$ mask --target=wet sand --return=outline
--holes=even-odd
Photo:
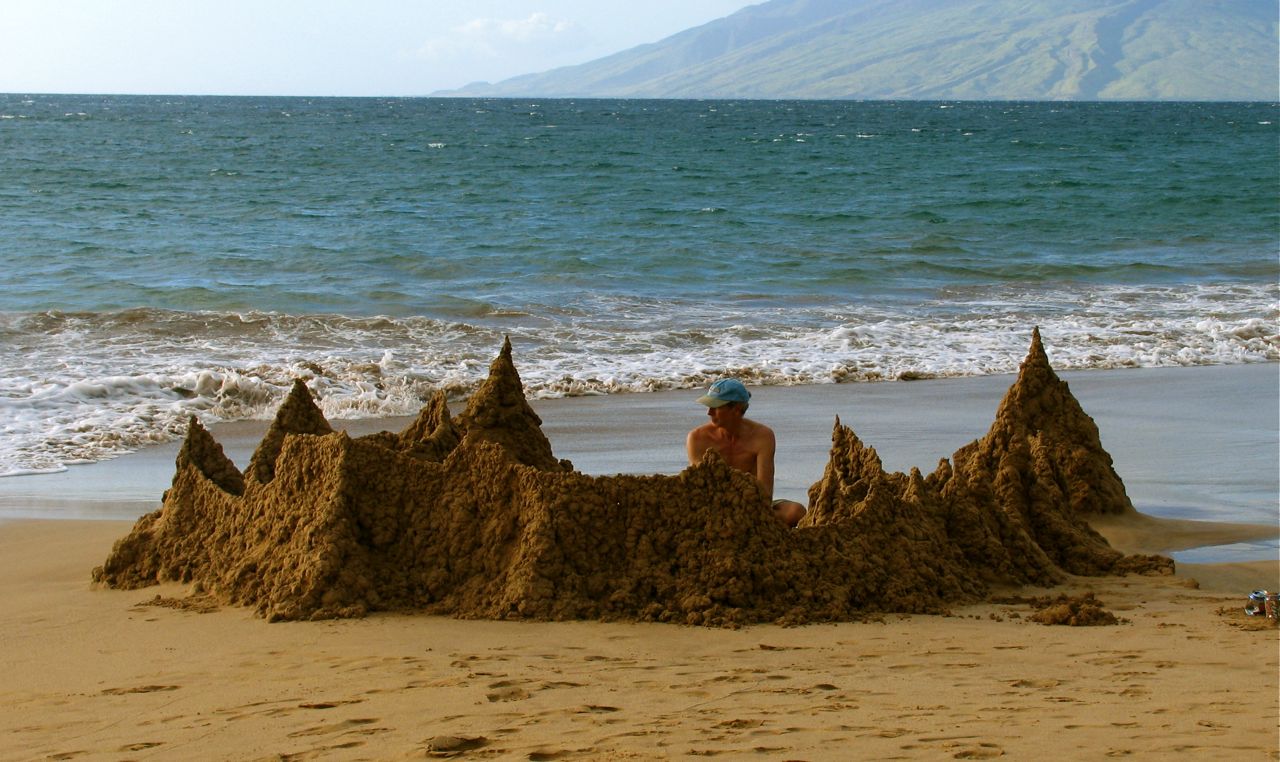
[[[1137,510],[1151,517],[1262,526],[1229,536],[1171,542],[1167,547],[1143,546],[1143,552],[1174,552],[1203,545],[1228,547],[1195,554],[1195,560],[1218,562],[1275,558],[1280,525],[1280,364],[1254,365],[1059,373],[1100,429],[1103,446],[1108,450]],[[821,478],[836,416],[878,452],[887,471],[934,470],[939,460],[986,432],[1012,375],[974,378],[755,389],[750,416],[773,427],[778,436],[776,495],[804,501],[809,486]],[[557,457],[567,458],[583,473],[676,473],[684,468],[683,433],[701,422],[706,410],[695,403],[696,392],[676,392],[532,401]],[[172,478],[178,443],[174,442],[97,464],[74,466],[62,473],[0,479],[0,520],[16,518],[133,519],[157,507]],[[214,425],[211,431],[237,465],[244,468],[267,426],[266,420]],[[331,421],[355,435],[404,428],[411,418]]]

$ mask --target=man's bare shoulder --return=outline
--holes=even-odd
[[[773,430],[767,425],[751,419],[744,419],[744,423],[749,424],[749,435],[753,440],[768,441],[772,441],[776,438]]]
[[[686,437],[686,446],[691,462],[697,460],[706,450],[718,447],[720,442],[718,432],[712,424],[705,424],[692,429]]]
[[[705,423],[694,428],[688,433],[688,438],[694,440],[710,439],[715,437],[716,427],[711,423]]]

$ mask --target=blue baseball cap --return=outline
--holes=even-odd
[[[704,395],[698,398],[698,402],[712,408],[716,408],[732,402],[747,403],[751,395],[742,382],[734,378],[724,378],[713,383]]]

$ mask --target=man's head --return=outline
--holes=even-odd
[[[745,412],[749,405],[750,393],[742,382],[734,378],[723,378],[713,383],[702,396],[698,398],[698,402],[712,409],[720,408],[727,405],[731,405]]]

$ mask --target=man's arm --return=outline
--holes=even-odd
[[[768,498],[772,501],[774,482],[774,462],[776,446],[776,439],[773,431],[767,427],[762,425],[759,435],[756,462],[756,478],[763,488]]]
[[[699,463],[709,446],[701,432],[700,426],[690,431],[686,439],[686,448],[689,465],[695,465]]]

